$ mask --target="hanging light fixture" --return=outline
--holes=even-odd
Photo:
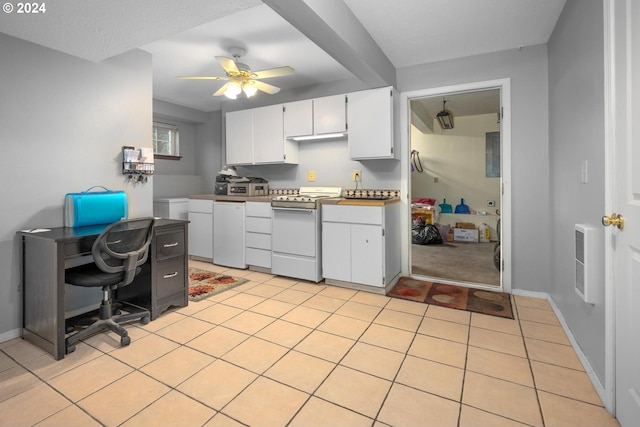
[[[249,98],[256,94],[257,90],[252,79],[248,81],[243,83],[243,90],[246,96]]]
[[[227,84],[224,94],[226,97],[232,99],[236,99],[237,97],[242,91],[240,83],[236,81],[234,81]]]
[[[230,82],[225,86],[224,95],[228,98],[233,99],[237,99],[237,96],[244,92],[248,99],[249,98],[255,95],[258,89],[255,86],[255,81],[247,77],[236,76],[232,78]]]
[[[444,130],[453,129],[454,127],[453,117],[451,112],[445,109],[445,105],[447,101],[443,98],[443,109],[437,114],[437,118],[441,128]]]

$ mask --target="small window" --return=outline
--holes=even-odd
[[[154,154],[156,158],[178,159],[180,158],[179,149],[178,126],[169,124],[154,122],[152,135]]]

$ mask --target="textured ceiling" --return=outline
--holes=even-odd
[[[234,44],[244,46],[248,53],[241,59],[255,70],[286,65],[294,67],[297,71],[294,76],[271,79],[267,82],[288,89],[352,77],[338,61],[311,42],[290,24],[258,0],[58,0],[46,3],[48,12],[38,15],[0,14],[0,32],[92,61],[99,61],[135,48],[143,48],[153,54],[154,97],[204,111],[219,110],[221,99],[210,96],[219,87],[220,82],[177,81],[176,75],[219,75],[223,72],[214,59],[216,55],[228,55],[227,49]],[[294,0],[306,2],[310,7],[332,8],[332,2],[343,1],[372,37],[395,68],[544,43],[548,41],[566,0]],[[333,22],[343,23],[340,15]],[[344,16],[344,26],[350,25]]]
[[[46,13],[36,14],[0,13],[0,32],[95,62],[120,54],[148,43],[207,22],[215,20],[246,8],[261,4],[261,0],[181,0],[54,0],[46,3]]]
[[[344,0],[396,68],[539,44],[547,43],[566,0],[359,0]]]

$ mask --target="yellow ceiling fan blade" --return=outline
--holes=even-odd
[[[260,71],[252,72],[258,79],[270,78],[289,75],[296,73],[293,67],[286,66],[279,67]]]
[[[220,88],[214,93],[213,92],[213,96],[222,96],[226,90],[226,89],[230,83],[227,83]]]
[[[235,74],[239,73],[239,70],[234,59],[226,57],[220,56],[215,56],[216,59],[225,71],[229,74]]]
[[[253,86],[257,89],[263,92],[270,94],[274,94],[279,92],[280,88],[277,87],[266,83],[255,80],[253,82]]]

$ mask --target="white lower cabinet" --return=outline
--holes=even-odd
[[[375,292],[382,293],[400,275],[400,263],[399,202],[382,206],[322,205],[322,235],[323,277],[331,284],[345,285],[365,289],[373,286]]]
[[[188,235],[189,255],[208,260],[213,260],[213,200],[189,199],[188,204],[188,220],[189,218]]]
[[[213,205],[213,231],[214,235],[213,244],[213,264],[243,269],[247,268],[245,256],[245,202],[237,202],[215,201]]]
[[[246,264],[252,267],[257,267],[265,269],[271,269],[272,262],[271,235],[272,224],[271,226],[272,210],[269,202],[246,202],[245,218],[246,230],[246,237],[245,241],[246,247],[245,251],[246,255]]]

